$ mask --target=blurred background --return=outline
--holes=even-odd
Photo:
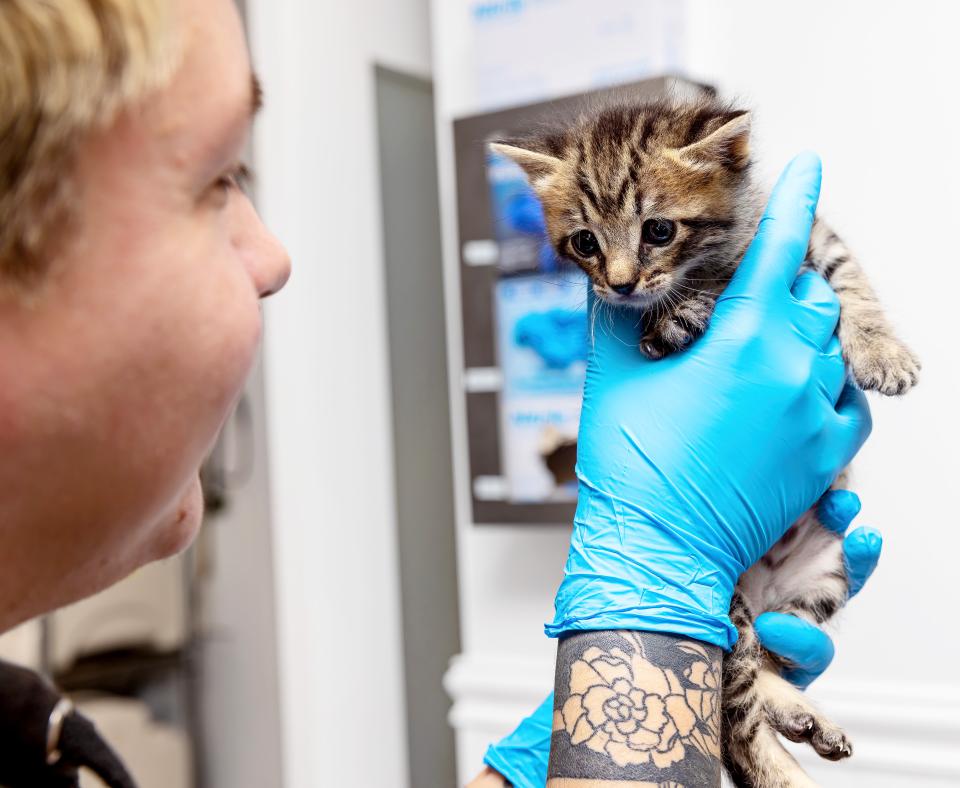
[[[839,618],[836,663],[809,693],[852,734],[857,755],[842,765],[803,761],[824,786],[952,786],[960,784],[960,681],[958,677],[956,451],[960,436],[956,318],[960,260],[952,238],[959,212],[958,6],[949,2],[617,0],[359,0],[349,3],[246,0],[245,11],[253,56],[267,95],[251,150],[257,206],[294,257],[294,276],[288,288],[267,304],[263,357],[205,472],[207,527],[188,555],[142,570],[114,589],[0,638],[1,655],[46,670],[106,729],[145,788],[239,788],[391,785],[430,788],[463,784],[478,771],[486,744],[509,731],[552,687],[554,644],[541,634],[564,563],[572,503],[560,467],[565,436],[575,429],[582,352],[574,342],[546,349],[519,319],[538,310],[558,332],[576,326],[577,278],[539,253],[537,218],[513,172],[483,158],[483,139],[569,105],[543,103],[627,84],[647,93],[695,80],[753,107],[757,170],[770,181],[795,152],[813,148],[825,162],[821,212],[860,255],[890,315],[924,362],[923,384],[904,401],[874,401],[875,434],[856,462],[855,485],[865,505],[859,521],[884,531],[885,554],[873,581]]]

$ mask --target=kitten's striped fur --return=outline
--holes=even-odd
[[[692,100],[667,99],[648,103],[619,102],[582,115],[574,123],[525,139],[491,146],[523,167],[543,204],[550,241],[560,255],[576,261],[591,278],[595,292],[609,302],[639,309],[645,326],[640,350],[654,359],[681,350],[706,329],[716,303],[753,237],[764,207],[764,194],[750,178],[750,114],[706,95]],[[812,707],[800,692],[781,677],[778,661],[762,649],[753,630],[753,618],[763,611],[789,612],[818,624],[830,618],[847,600],[848,587],[839,536],[822,527],[811,510],[740,580],[730,613],[741,637],[723,664],[724,765],[738,786],[780,788],[814,785],[780,743],[777,734],[795,741],[807,741],[824,758],[841,759],[853,752],[843,732]],[[857,261],[839,238],[818,217],[815,221],[804,266],[823,275],[840,297],[841,313],[838,334],[851,379],[861,388],[892,395],[905,393],[917,380],[919,365],[911,351],[895,336]],[[644,222],[664,219],[673,221],[675,236],[663,246],[645,242]],[[599,250],[592,256],[577,254],[574,236],[584,229],[594,234]]]

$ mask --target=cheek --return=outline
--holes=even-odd
[[[604,269],[600,258],[593,258],[589,260],[581,260],[575,257],[570,257],[578,266],[594,282],[602,285],[604,281]]]
[[[238,396],[252,364],[261,335],[262,326],[258,300],[234,248],[225,248],[220,252],[223,257],[219,264],[211,264],[201,278],[194,283],[199,293],[177,344],[191,350],[184,357],[183,379],[192,381],[192,394],[198,406],[207,409],[206,417],[214,419],[218,429],[226,412]]]
[[[677,264],[676,256],[666,249],[654,249],[647,253],[647,269],[649,274],[671,274],[676,270]]]
[[[257,298],[233,250],[225,240],[209,237],[171,261],[164,277],[155,283],[155,290],[135,303],[137,308],[127,321],[128,347],[116,360],[127,368],[127,372],[116,371],[128,381],[126,388],[115,388],[114,418],[118,431],[129,431],[130,453],[145,459],[141,468],[143,486],[153,485],[153,519],[159,509],[168,510],[198,468],[240,392],[254,358],[261,330]]]

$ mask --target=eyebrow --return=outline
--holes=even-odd
[[[251,83],[250,112],[251,116],[255,116],[261,109],[263,105],[263,91],[261,83],[259,79],[255,73],[251,72]]]

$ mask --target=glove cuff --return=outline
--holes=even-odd
[[[544,627],[547,635],[555,638],[566,632],[588,630],[623,630],[652,631],[689,637],[730,650],[738,635],[728,616],[734,586],[741,571],[734,558],[700,535],[695,528],[661,520],[652,512],[612,496],[585,481],[581,475],[577,511],[564,577],[555,599],[555,619]]]
[[[657,632],[685,637],[714,645],[729,651],[738,638],[737,632],[728,615],[708,616],[693,613],[665,603],[654,603],[621,610],[608,609],[569,617],[557,616],[553,622],[545,624],[544,631],[548,637],[555,638],[574,631],[622,630]]]

